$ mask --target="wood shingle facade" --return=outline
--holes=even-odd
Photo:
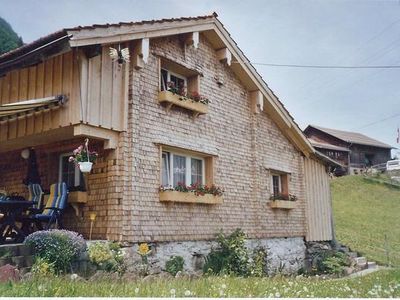
[[[41,178],[45,191],[49,184],[61,180],[67,172],[63,170],[63,158],[80,144],[84,137],[89,137],[93,148],[99,152],[99,158],[90,174],[84,177],[84,201],[70,200],[71,206],[65,216],[65,226],[88,236],[90,214],[97,214],[92,237],[96,239],[108,239],[133,243],[145,241],[160,242],[200,241],[213,239],[219,230],[230,231],[240,226],[252,239],[283,238],[305,238],[311,241],[332,239],[330,192],[326,165],[331,162],[319,156],[283,106],[250,64],[215,15],[211,16],[80,27],[65,30],[55,38],[67,37],[56,44],[52,35],[0,57],[0,105],[60,94],[69,98],[58,110],[43,110],[20,115],[12,115],[0,124],[0,187],[26,196],[26,188],[22,183],[26,163],[20,156],[21,149],[34,147],[37,155]],[[217,185],[224,189],[223,197],[213,204],[205,204],[198,195],[198,204],[161,197],[160,185],[174,185],[178,179],[193,183],[193,177],[207,185]],[[185,82],[186,88],[209,99],[209,104],[184,99],[168,91],[162,91],[163,74],[172,80]],[[269,204],[276,190],[286,196],[295,195],[296,200],[292,209],[274,208]],[[132,58],[129,63],[120,64],[109,57],[109,47],[118,48],[118,44],[129,49]],[[43,59],[37,55],[38,48],[47,49]],[[69,199],[77,199],[76,192],[72,187]]]

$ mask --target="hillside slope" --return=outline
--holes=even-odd
[[[345,176],[331,181],[336,236],[339,241],[364,255],[370,260],[376,261],[382,264],[388,264],[387,250],[389,250],[389,259],[392,265],[396,266],[400,266],[400,190],[388,187],[382,184],[368,182],[360,176]],[[385,234],[387,237],[387,242],[385,242]]]
[[[18,36],[12,28],[10,24],[6,22],[3,18],[0,17],[0,54],[7,52],[20,46],[22,46],[23,42],[22,43],[22,38],[18,37]]]

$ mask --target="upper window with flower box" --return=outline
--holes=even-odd
[[[197,117],[198,115],[208,113],[208,108],[209,100],[200,94],[200,74],[193,70],[187,68],[181,65],[166,59],[160,59],[160,90],[158,99],[160,103],[166,103],[168,112],[174,105],[192,111],[194,116]]]

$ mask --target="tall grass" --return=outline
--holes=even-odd
[[[338,240],[364,255],[370,260],[376,261],[382,264],[389,264],[400,267],[400,189],[392,188],[383,184],[365,181],[361,176],[346,176],[332,180],[332,192],[335,226]]]
[[[121,282],[117,281],[113,282],[108,281],[100,282],[72,281],[68,278],[49,278],[17,283],[0,284],[0,296],[5,297],[17,296],[21,297],[32,296],[36,297],[64,296],[75,297],[81,296],[114,297],[290,297],[294,298],[301,297],[400,297],[400,269],[390,271],[380,271],[364,277],[349,279],[324,280],[320,278],[288,277],[263,278],[217,277],[205,277],[197,280],[179,279],[160,279],[153,281]]]

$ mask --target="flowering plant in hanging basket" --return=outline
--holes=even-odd
[[[97,152],[93,151],[89,151],[89,146],[88,148],[89,140],[90,139],[86,139],[84,145],[81,145],[73,151],[73,154],[69,159],[70,162],[75,162],[76,165],[80,167],[81,172],[85,173],[89,173],[91,171],[93,163],[96,159],[98,155]]]

